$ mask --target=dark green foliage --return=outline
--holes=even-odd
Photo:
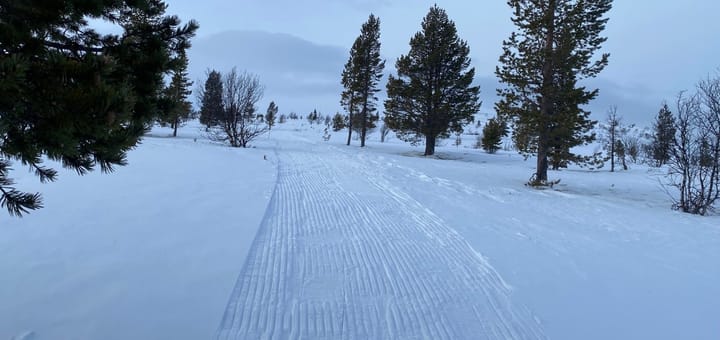
[[[83,175],[99,166],[103,172],[112,172],[114,166],[126,164],[126,152],[134,147],[161,110],[163,77],[179,63],[178,56],[189,47],[189,41],[197,28],[195,21],[181,26],[178,17],[165,15],[166,4],[158,0],[112,1],[75,0],[57,1],[25,0],[21,1],[1,1],[0,7],[0,137],[0,204],[15,216],[42,206],[39,194],[26,194],[16,190],[9,175],[11,161],[30,168],[43,182],[56,180],[56,171],[41,165],[43,158],[59,161],[63,166]],[[121,34],[100,34],[88,26],[87,18],[94,18],[116,26]]]
[[[275,104],[273,100],[269,105],[267,109],[265,117],[265,121],[268,126],[268,130],[271,130],[275,123],[278,111],[279,110],[276,104]]]
[[[513,125],[513,138],[519,151],[525,155],[538,155],[534,184],[541,184],[547,181],[547,173],[550,157],[554,168],[566,166],[567,162],[589,163],[594,157],[582,157],[569,152],[574,146],[590,143],[596,137],[591,132],[596,122],[589,119],[590,112],[581,108],[597,96],[598,90],[589,90],[577,83],[582,79],[594,77],[607,65],[609,54],[604,54],[594,60],[594,55],[607,39],[599,35],[604,29],[608,19],[603,17],[611,8],[612,0],[550,0],[541,2],[530,0],[509,0],[508,4],[513,10],[513,22],[517,28],[503,44],[503,53],[499,60],[501,65],[496,69],[497,77],[505,86],[497,90],[501,100],[495,105],[498,115]]]
[[[697,165],[702,168],[708,168],[712,167],[716,164],[714,154],[714,147],[710,141],[711,136],[704,136],[700,137],[697,143],[699,145],[697,153]]]
[[[466,42],[458,37],[455,25],[448,17],[445,11],[434,5],[422,22],[422,30],[411,39],[409,53],[400,57],[396,63],[398,77],[390,76],[387,85],[388,99],[385,103],[386,116],[384,120],[388,127],[397,132],[399,138],[414,143],[424,136],[426,145],[425,155],[434,155],[437,138],[447,138],[452,133],[463,131],[463,125],[473,121],[473,116],[479,109],[479,87],[472,85],[475,69],[470,67],[469,48]]]
[[[665,103],[658,113],[658,114],[654,123],[654,133],[651,145],[652,151],[652,157],[657,167],[664,165],[669,161],[671,156],[672,146],[675,136],[676,131],[674,118],[672,113],[669,109],[667,104]]]
[[[360,133],[361,147],[364,147],[368,130],[375,128],[375,122],[379,119],[378,115],[373,114],[377,109],[377,100],[376,93],[379,92],[378,83],[382,77],[385,61],[380,58],[380,19],[371,14],[367,22],[362,25],[360,36],[356,39],[351,50],[349,59],[342,74],[342,83],[345,89],[341,97],[341,103],[349,113],[349,128],[347,145],[349,145],[353,128]]]
[[[221,118],[224,110],[223,103],[223,82],[221,74],[218,71],[212,70],[206,73],[207,78],[204,85],[204,88],[199,89],[199,100],[201,105],[200,112],[200,122],[208,127],[216,126]]]
[[[361,147],[363,147],[365,143],[362,142],[362,137],[363,135],[367,136],[367,134],[373,132],[377,126],[376,124],[379,120],[379,115],[371,115],[364,118],[361,114],[354,115],[354,121],[352,125],[354,131],[360,135]]]
[[[2,194],[0,197],[0,207],[6,208],[12,216],[22,216],[22,214],[27,213],[31,210],[42,208],[41,198],[39,193],[32,194],[20,192],[13,187],[14,181],[6,175],[11,170],[9,161],[0,158],[0,190]],[[41,181],[53,180],[56,175],[52,169],[46,169],[46,171],[41,171],[40,174]]]
[[[162,125],[168,124],[173,130],[173,137],[177,137],[177,130],[180,125],[189,119],[192,112],[192,104],[187,99],[191,93],[190,87],[192,83],[189,79],[187,71],[188,61],[185,53],[183,50],[178,56],[176,65],[172,70],[172,75],[170,84],[163,92],[163,103],[159,120]]]
[[[508,132],[506,124],[500,120],[496,118],[491,118],[487,123],[483,129],[483,135],[481,141],[482,149],[489,153],[493,154],[497,152],[501,148],[502,138],[507,135]]]
[[[320,119],[320,115],[317,111],[316,109],[312,111],[314,112],[309,113],[306,118],[308,122],[308,123],[312,124],[315,123],[319,123]]]
[[[345,117],[339,113],[337,113],[333,116],[332,125],[332,130],[336,132],[342,130],[345,126]]]

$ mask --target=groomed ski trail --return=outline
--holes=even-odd
[[[510,289],[490,264],[442,220],[383,177],[381,170],[361,162],[351,154],[323,144],[318,145],[298,140],[278,150],[279,171],[277,185],[264,219],[232,293],[218,331],[217,339],[546,339],[540,325],[525,307],[513,303]]]

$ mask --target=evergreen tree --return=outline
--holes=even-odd
[[[367,22],[362,25],[360,36],[354,42],[350,57],[343,73],[342,83],[345,89],[342,95],[341,103],[348,109],[350,119],[349,130],[357,129],[360,134],[361,147],[364,147],[368,130],[375,127],[375,123],[378,119],[378,115],[373,114],[377,109],[377,100],[376,93],[379,92],[378,83],[382,77],[385,61],[380,58],[380,19],[371,14]],[[350,131],[348,137],[349,144],[352,131]]]
[[[659,167],[667,163],[670,159],[676,130],[674,117],[667,104],[665,103],[658,113],[658,114],[654,123],[654,133],[651,145],[652,151],[652,156],[655,161],[655,165]]]
[[[491,118],[487,123],[483,129],[483,135],[481,141],[482,149],[489,153],[493,154],[497,152],[501,148],[502,138],[507,135],[508,132],[505,123],[500,120],[496,118]]]
[[[315,109],[310,113],[308,114],[306,118],[309,124],[317,123],[319,120],[320,116],[316,109]]]
[[[265,117],[265,122],[266,122],[268,126],[268,130],[271,130],[272,128],[275,124],[277,114],[279,109],[278,108],[274,101],[273,102],[272,100],[267,109]]]
[[[54,160],[82,175],[99,167],[104,172],[112,172],[115,165],[126,165],[126,152],[134,147],[157,116],[163,88],[163,77],[172,69],[174,58],[189,47],[189,40],[197,29],[195,21],[182,25],[177,17],[164,15],[168,5],[158,0],[117,1],[77,0],[53,1],[26,0],[22,1],[2,1],[0,7],[0,134],[0,206],[7,208],[10,214],[18,216],[43,206],[40,195],[24,193],[15,188],[10,173],[13,161],[28,167],[44,182],[56,180],[57,171],[42,165],[43,159]],[[89,25],[88,17],[114,25],[119,33],[100,34]]]
[[[449,19],[445,10],[434,5],[422,22],[422,30],[411,39],[409,53],[400,57],[396,63],[398,77],[390,76],[387,84],[388,98],[385,103],[386,116],[384,121],[390,128],[398,133],[398,137],[406,141],[416,142],[421,136],[425,138],[425,156],[434,155],[437,138],[448,138],[451,132],[463,132],[463,125],[473,121],[473,116],[479,109],[479,87],[472,86],[475,69],[470,67],[469,48],[466,42],[459,38],[454,22]]]
[[[337,113],[333,116],[332,123],[332,130],[336,132],[342,130],[345,126],[345,117],[339,113]]]
[[[503,53],[499,60],[501,64],[496,70],[499,81],[507,86],[496,90],[501,99],[496,105],[497,114],[513,125],[513,138],[521,154],[537,156],[537,167],[531,185],[542,185],[547,183],[548,158],[553,155],[555,164],[559,167],[568,161],[587,163],[591,158],[574,155],[570,151],[573,146],[590,143],[595,137],[591,131],[596,122],[589,119],[590,113],[581,107],[597,97],[598,90],[589,90],[577,83],[582,79],[594,77],[608,64],[609,54],[602,54],[598,59],[592,59],[606,39],[600,35],[609,20],[603,16],[611,9],[612,0],[550,0],[541,2],[530,0],[508,0],[508,4],[513,10],[512,22],[517,26],[519,32],[514,32],[503,43]]]
[[[189,119],[192,112],[192,105],[187,99],[191,93],[190,86],[192,86],[192,81],[190,81],[187,72],[188,60],[184,51],[182,51],[177,58],[175,66],[172,71],[171,82],[164,92],[165,98],[164,112],[161,114],[160,121],[163,124],[168,124],[173,130],[173,137],[177,137],[177,130],[180,125]]]
[[[356,92],[352,90],[355,83],[354,72],[355,65],[354,58],[359,52],[361,42],[359,37],[357,38],[352,47],[350,52],[350,56],[344,67],[342,74],[341,82],[344,87],[344,91],[342,93],[340,102],[347,112],[346,126],[348,129],[347,145],[350,146],[353,128],[354,117],[358,107],[357,102],[358,101]]]
[[[199,122],[209,127],[216,126],[222,117],[224,111],[223,100],[223,81],[220,72],[212,70],[206,73],[206,80],[203,88],[199,90],[199,100],[201,105]]]

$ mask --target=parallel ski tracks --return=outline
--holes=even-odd
[[[545,339],[541,327],[525,308],[512,302],[510,289],[487,261],[470,247],[465,240],[439,218],[386,179],[376,170],[345,154],[327,149],[323,152],[279,151],[280,164],[277,185],[264,219],[232,293],[218,332],[217,339]]]

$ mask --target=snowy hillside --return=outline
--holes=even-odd
[[[718,339],[720,316],[720,216],[697,217],[670,211],[670,200],[659,184],[660,171],[638,165],[617,173],[573,169],[550,173],[550,178],[563,180],[551,190],[533,190],[522,185],[532,174],[534,162],[508,151],[492,155],[471,148],[475,136],[467,136],[458,147],[449,139],[434,158],[421,157],[422,147],[415,148],[392,137],[381,145],[378,134],[371,134],[367,149],[344,146],[345,134],[339,131],[324,142],[322,126],[294,120],[277,126],[250,149],[232,149],[207,142],[196,127],[184,127],[179,138],[166,138],[166,130],[156,129],[129,157],[130,164],[111,175],[94,174],[81,178],[66,172],[56,184],[40,185],[32,175],[19,170],[19,188],[43,191],[46,208],[20,219],[3,218],[0,234],[0,339],[254,339],[258,338],[369,339]]]

